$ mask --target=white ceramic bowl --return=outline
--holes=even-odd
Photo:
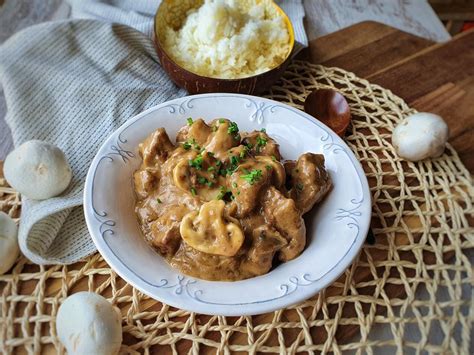
[[[175,307],[200,313],[233,316],[264,313],[288,306],[307,299],[329,285],[349,266],[360,250],[368,231],[371,213],[371,200],[367,180],[359,163],[346,144],[326,126],[305,113],[286,105],[270,100],[251,96],[234,94],[204,94],[176,99],[154,107],[130,119],[105,141],[93,161],[86,180],[84,202],[86,221],[92,237],[99,251],[112,268],[129,283],[151,297]],[[134,211],[135,200],[132,183],[132,174],[138,168],[141,160],[137,151],[138,144],[157,128],[164,127],[172,140],[189,117],[196,118],[202,117],[207,121],[223,116],[237,122],[241,132],[264,128],[280,145],[282,156],[287,159],[295,159],[301,154],[308,151],[324,154],[334,187],[321,204],[306,215],[307,233],[307,247],[299,257],[276,268],[265,275],[237,282],[220,282],[200,280],[182,274],[168,265],[164,259],[147,244],[141,234]]]

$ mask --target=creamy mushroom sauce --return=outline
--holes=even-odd
[[[174,145],[162,127],[154,132],[139,145],[139,153],[144,161],[133,177],[136,195],[136,211],[141,229],[147,242],[166,258],[170,265],[191,276],[209,280],[233,281],[249,278],[267,273],[275,263],[289,261],[300,255],[306,245],[306,230],[302,216],[324,197],[331,187],[331,181],[324,165],[324,155],[305,153],[296,161],[282,161],[278,144],[263,131],[240,132],[236,124],[226,119],[217,119],[207,124],[201,119],[194,121],[190,117],[187,124],[178,133]]]

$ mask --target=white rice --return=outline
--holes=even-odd
[[[265,6],[261,4],[255,4],[245,13],[240,10],[237,4],[237,0],[205,0],[204,4],[198,9],[190,12],[182,28],[176,31],[167,26],[163,45],[166,51],[176,63],[190,71],[205,76],[218,78],[233,79],[247,77],[267,71],[281,64],[287,58],[290,48],[290,39],[288,29],[282,15],[269,19],[265,17]]]

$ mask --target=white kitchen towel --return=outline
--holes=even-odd
[[[161,0],[67,0],[71,7],[71,17],[76,18],[84,18],[97,19],[111,22],[120,23],[133,27],[151,37],[153,30],[153,19]],[[289,16],[294,28],[296,41],[294,54],[298,52],[302,47],[307,47],[308,41],[304,27],[303,20],[305,13],[302,0],[277,0],[276,2],[285,12]]]
[[[82,205],[83,186],[89,165],[102,142],[114,131],[129,118],[157,104],[187,94],[172,83],[159,64],[151,39],[132,27],[93,20],[72,20],[40,24],[17,33],[0,47],[0,81],[3,87],[7,105],[6,123],[10,126],[15,146],[32,139],[40,139],[57,145],[65,152],[73,171],[73,181],[65,192],[58,197],[43,201],[35,201],[23,197],[19,241],[23,254],[35,263],[72,263],[92,253],[96,250],[85,223]]]

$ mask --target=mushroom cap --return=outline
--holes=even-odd
[[[0,212],[0,275],[3,274],[11,268],[15,262],[19,254],[19,250],[18,241],[17,237],[18,229],[16,224],[10,216],[3,212]]]
[[[233,256],[238,252],[244,241],[244,235],[238,221],[228,216],[226,217],[224,212],[225,204],[223,200],[214,200],[206,202],[202,205],[199,211],[194,211],[190,212],[183,217],[180,226],[180,233],[184,241],[193,248],[202,252],[214,255]]]
[[[41,200],[50,198],[58,195],[64,191],[70,183],[72,176],[71,169],[63,152],[56,146],[46,142],[38,140],[31,140],[24,143],[10,153],[7,157],[4,163],[4,174],[7,181],[10,185],[22,194],[31,199]]]
[[[69,354],[83,354],[114,355],[118,353],[122,342],[122,334],[121,317],[120,312],[117,307],[112,306],[105,298],[97,294],[90,292],[79,292],[68,297],[60,307],[57,315],[56,324],[56,328],[60,341],[66,348]]]
[[[401,158],[412,161],[417,161],[425,159],[438,157],[443,154],[449,135],[449,130],[447,125],[441,117],[435,114],[420,112],[407,117],[395,127],[392,136],[392,143],[397,153]]]

